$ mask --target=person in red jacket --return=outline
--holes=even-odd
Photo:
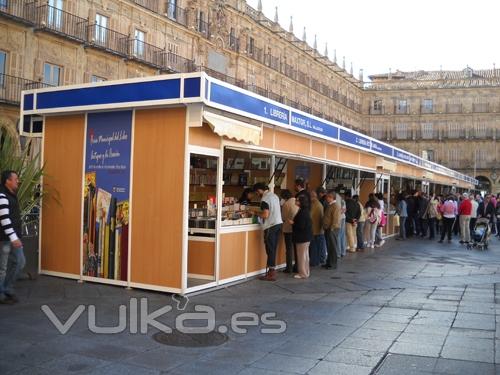
[[[463,193],[462,197],[462,201],[459,207],[459,211],[458,212],[459,216],[460,232],[461,238],[460,243],[462,244],[471,242],[470,233],[470,223],[472,211],[472,204],[467,193]]]

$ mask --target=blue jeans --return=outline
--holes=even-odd
[[[309,246],[309,250],[310,266],[317,266],[321,263],[324,263],[326,260],[326,246],[325,237],[324,233],[319,235],[314,235],[312,240]]]
[[[404,239],[406,239],[406,223],[407,217],[400,216],[399,237],[399,238]]]
[[[269,228],[264,231],[264,240],[267,257],[267,267],[274,269],[276,266],[276,254],[282,225],[278,224]]]
[[[10,242],[0,242],[0,298],[4,297],[5,294],[13,295],[14,291],[13,286],[19,275],[26,263],[23,248],[13,248]]]
[[[338,256],[338,257],[345,256],[346,254],[347,243],[346,234],[346,219],[344,218],[342,219],[341,220],[341,225],[338,238],[339,243],[337,248]]]

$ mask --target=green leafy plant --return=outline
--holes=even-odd
[[[39,206],[43,194],[40,190],[40,185],[43,174],[43,167],[40,162],[40,157],[39,153],[30,157],[29,153],[31,146],[29,141],[22,150],[16,137],[7,132],[5,133],[0,133],[0,171],[11,170],[17,171],[21,182],[17,194],[21,209],[22,217],[26,220],[34,208]]]

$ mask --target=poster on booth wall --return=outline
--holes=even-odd
[[[88,114],[87,122],[84,191],[83,244],[83,275],[93,277],[127,281],[128,259],[129,250],[128,243],[131,147],[132,111],[120,111],[118,112],[94,113]]]

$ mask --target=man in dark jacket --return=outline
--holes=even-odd
[[[0,304],[11,304],[19,302],[13,290],[13,285],[25,264],[25,259],[23,249],[23,245],[21,241],[22,229],[21,213],[16,193],[18,189],[19,181],[17,173],[11,170],[2,172],[1,176],[0,197]]]
[[[348,252],[356,252],[357,247],[357,243],[356,234],[357,224],[360,218],[361,214],[361,210],[359,205],[351,196],[351,192],[347,191],[345,194],[346,213],[346,230],[348,245]]]

